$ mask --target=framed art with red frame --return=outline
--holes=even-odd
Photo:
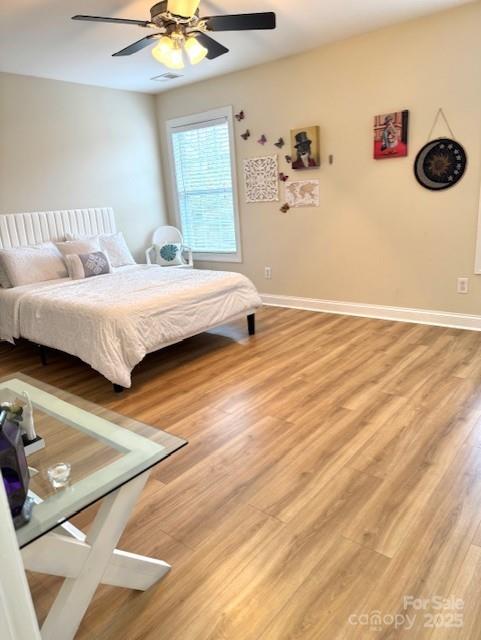
[[[374,159],[380,159],[402,157],[408,156],[408,134],[409,110],[405,110],[396,112],[374,116]]]

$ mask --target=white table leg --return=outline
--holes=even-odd
[[[91,551],[91,545],[85,542],[55,533],[49,533],[23,550],[23,560],[25,568],[31,571],[51,575],[67,578],[76,578],[80,573]],[[170,565],[160,560],[115,549],[112,554],[100,582],[108,585],[138,590],[145,590],[160,580],[171,569]]]
[[[0,636],[2,640],[17,640],[21,639],[40,640],[40,633],[33,604],[19,550],[9,507],[0,474]]]
[[[111,562],[110,576],[117,584],[126,580],[129,567],[119,566],[118,558],[131,567],[135,565],[137,574],[141,566],[147,567],[143,558],[114,555],[114,549],[126,525],[132,510],[147,480],[149,472],[145,472],[105,498],[89,532],[85,543],[86,547],[80,547],[76,554],[76,559],[65,573],[71,573],[75,575],[66,578],[42,627],[41,632],[43,640],[71,640],[74,636],[93,596],[104,575],[108,576],[107,568]],[[62,540],[62,549],[68,549]],[[56,563],[52,557],[52,566]]]

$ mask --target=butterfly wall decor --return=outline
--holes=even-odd
[[[286,162],[289,164],[293,163],[292,162],[292,157],[290,155],[286,155],[285,158]]]
[[[275,146],[280,149],[285,145],[285,142],[282,137],[280,137],[277,142],[274,143],[274,147]]]
[[[282,172],[280,172],[279,175],[279,180],[283,182],[286,182],[288,180],[289,176],[286,175]]]
[[[287,213],[290,209],[290,207],[288,203],[285,203],[280,209],[281,212],[283,213]]]
[[[248,129],[244,132],[246,133],[241,134],[241,138],[246,141],[247,141],[251,134],[249,129]]]
[[[245,114],[243,110],[242,110],[237,114],[235,114],[235,117],[238,122],[240,122],[245,119]]]
[[[266,136],[263,134],[262,134],[258,141],[259,144],[264,145],[266,144],[267,140]]]

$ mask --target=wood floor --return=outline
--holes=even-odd
[[[170,576],[145,594],[101,587],[76,637],[86,640],[331,640],[339,638],[408,638],[481,639],[481,333],[272,308],[258,313],[258,334],[249,340],[244,322],[199,336],[148,357],[135,371],[133,390],[116,397],[107,382],[76,359],[55,353],[48,367],[40,367],[34,347],[0,345],[0,376],[19,370],[81,396],[189,439],[190,445],[156,468],[119,547],[154,555],[174,564]],[[32,574],[30,581],[39,617],[43,616],[59,585],[58,580]],[[404,597],[426,599],[425,608],[404,608]],[[435,598],[456,598],[463,601],[438,610]],[[76,524],[87,525],[93,510],[79,515]]]

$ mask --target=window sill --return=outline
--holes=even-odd
[[[242,257],[239,253],[235,254],[213,254],[201,253],[193,253],[194,262],[210,262],[233,263],[242,263]]]

